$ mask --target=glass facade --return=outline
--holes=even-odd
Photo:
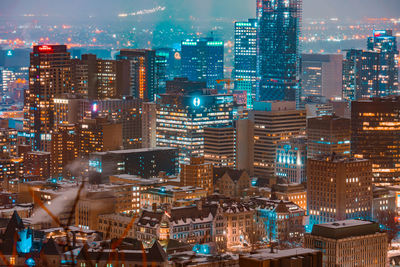
[[[179,148],[179,164],[190,164],[190,157],[194,157],[203,156],[204,152],[204,127],[215,125],[228,125],[232,124],[233,116],[233,95],[207,95],[198,93],[184,95],[168,94],[162,94],[157,101],[157,146],[164,147],[174,147]]]
[[[212,38],[203,38],[201,39],[190,39],[181,42],[181,50],[182,48],[181,56],[182,76],[187,78],[192,81],[205,81],[208,88],[215,88],[217,84],[217,80],[224,79],[224,43],[221,41],[216,41]]]
[[[257,94],[257,99],[262,101],[271,100],[295,100],[299,87],[299,39],[301,19],[302,4],[302,0],[261,0],[261,9],[259,36],[259,68],[261,79]]]
[[[248,22],[235,22],[235,48],[234,52],[235,54],[234,69],[235,90],[245,91],[247,96],[247,108],[251,109],[253,105],[253,101],[255,97],[257,77],[257,29],[258,21],[255,19],[249,19]]]

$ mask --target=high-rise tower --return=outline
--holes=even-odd
[[[35,150],[41,150],[50,151],[51,139],[51,133],[54,123],[54,106],[53,99],[58,96],[65,93],[69,93],[71,89],[71,64],[70,55],[65,45],[42,45],[33,47],[33,51],[30,55],[29,88],[25,96],[25,115],[26,129],[31,133],[32,147]]]
[[[299,89],[299,41],[302,6],[302,0],[259,0],[257,9],[260,23],[258,35],[259,49],[259,68],[261,80],[257,92],[257,99],[262,101],[271,100],[295,100]]]

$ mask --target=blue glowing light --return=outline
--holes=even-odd
[[[29,253],[31,249],[32,245],[32,233],[29,232],[29,229],[25,229],[19,232],[19,241],[17,241],[17,251],[20,253]]]
[[[7,56],[10,56],[8,57],[13,56],[13,51],[12,50],[8,50],[7,52]]]
[[[206,254],[210,254],[210,246],[207,244],[197,244],[193,247],[192,251],[196,252],[194,253]]]
[[[200,106],[200,98],[196,97],[193,99],[193,105],[196,107]]]
[[[35,266],[36,265],[34,260],[32,258],[28,258],[25,262],[26,265],[29,266]]]

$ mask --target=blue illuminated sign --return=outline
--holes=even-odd
[[[193,99],[193,105],[196,107],[200,106],[200,98],[196,97]]]
[[[8,50],[7,52],[7,56],[13,56],[13,51],[12,50]]]

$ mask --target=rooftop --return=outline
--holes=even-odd
[[[357,220],[342,220],[344,221],[339,221],[328,223],[314,225],[311,234],[313,236],[319,236],[334,239],[342,239],[352,237],[362,236],[369,235],[381,232],[380,229],[379,224],[371,221]]]
[[[272,254],[269,248],[268,249],[264,249],[258,250],[253,254],[248,254],[243,257],[261,260],[276,259],[283,258],[287,258],[296,256],[300,256],[306,254],[311,254],[319,252],[320,251],[312,249],[306,248],[297,248],[282,250],[277,250],[276,248]]]

